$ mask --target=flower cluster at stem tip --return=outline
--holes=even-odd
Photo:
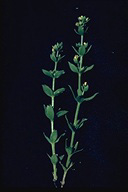
[[[82,35],[86,32],[88,28],[86,30],[86,25],[89,21],[90,20],[89,17],[84,16],[80,16],[79,18],[78,16],[78,20],[75,24],[78,28],[77,32],[75,29],[75,32],[80,35]]]
[[[87,22],[88,24],[89,19],[90,21],[89,17],[84,16],[80,16],[79,18],[78,16],[78,22],[75,23],[76,26],[85,26],[86,24]]]
[[[58,42],[53,46],[52,47],[52,52],[50,56],[50,57],[53,61],[54,62],[58,62],[65,56],[61,56],[61,54],[63,47],[63,42],[59,43]]]

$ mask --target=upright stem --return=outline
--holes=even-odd
[[[53,181],[56,181],[57,179],[57,169],[56,164],[53,164]],[[52,148],[52,155],[55,155],[56,154],[55,143],[53,143],[51,144]],[[51,98],[51,104],[54,110],[54,102],[55,104],[54,100],[55,100],[54,94]],[[55,78],[53,78],[52,83],[52,91],[55,91]],[[55,120],[51,121],[51,134],[54,130],[54,121]],[[57,62],[55,62],[54,72],[55,71],[56,71],[57,66]]]
[[[66,168],[67,168],[64,172],[63,177],[61,183],[61,187],[62,189],[65,183],[66,176],[69,169],[68,168],[70,164],[71,160],[71,155],[68,155],[66,163]],[[76,110],[75,113],[73,125],[76,126],[78,118],[78,116],[80,108],[80,104],[81,103],[77,102]],[[70,147],[73,148],[74,141],[75,137],[75,133],[76,132],[72,131],[70,143]],[[81,73],[78,73],[78,88],[80,91],[81,87]],[[83,56],[80,56],[80,69],[82,68],[83,58]],[[83,45],[83,35],[81,35],[81,45]]]
[[[78,101],[75,114],[74,121],[73,125],[76,126],[79,112],[80,108],[80,103]],[[70,147],[73,147],[73,144],[75,136],[75,132],[73,130],[72,133],[71,138]]]
[[[78,73],[78,89],[82,88],[81,87],[81,73]],[[80,56],[80,70],[82,68],[83,58],[83,56]],[[83,35],[81,35],[81,45],[83,45]]]
[[[75,127],[78,119],[78,117],[80,107],[80,103],[78,102],[77,101],[77,105],[75,114],[73,126],[74,125]],[[75,136],[75,132],[73,130],[72,133],[71,138],[70,147],[73,147],[73,144]],[[81,89],[81,73],[78,73],[78,89]],[[82,68],[83,58],[83,56],[80,56],[80,68]],[[81,45],[83,45],[83,35],[81,35]]]

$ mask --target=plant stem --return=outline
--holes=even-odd
[[[57,169],[56,164],[53,164],[53,181],[55,182],[57,179]],[[53,143],[51,144],[52,148],[52,155],[55,155],[56,154],[55,143]],[[54,108],[55,99],[54,95],[51,97],[51,104],[54,110]],[[55,78],[53,78],[52,83],[52,91],[55,91]],[[55,120],[51,121],[51,134],[54,130],[54,121]],[[55,71],[56,71],[57,66],[57,62],[55,62],[54,72]]]
[[[80,104],[78,101],[75,114],[74,121],[73,125],[76,126],[79,112],[80,108]],[[75,131],[72,131],[71,139],[70,143],[70,147],[73,148],[73,145],[75,137]],[[69,165],[71,160],[71,155],[68,155],[66,163],[66,167],[67,169]]]
[[[81,73],[78,73],[78,89],[81,89]],[[82,68],[83,58],[83,56],[80,56],[80,70]],[[81,35],[81,45],[83,45],[83,35]]]
[[[79,112],[80,108],[80,103],[78,101],[75,114],[74,121],[73,125],[76,126]],[[73,144],[75,136],[75,132],[73,130],[72,133],[71,138],[70,147],[73,147]]]
[[[61,183],[61,187],[62,189],[65,183],[65,179],[68,171],[66,171],[68,170],[64,171],[63,177]]]
[[[63,179],[62,177],[61,187],[63,187],[65,183],[66,176],[69,169],[68,168],[70,164],[71,160],[71,156],[73,155],[68,155],[66,163],[66,168],[67,168],[65,172],[64,170]],[[76,126],[78,118],[78,116],[80,108],[80,104],[78,101],[77,104],[75,114],[73,125]],[[75,131],[72,131],[70,145],[71,148],[73,148],[74,141],[75,137]],[[81,87],[81,73],[78,73],[78,88],[80,91]],[[80,69],[82,68],[83,60],[83,56],[80,56]],[[81,45],[83,45],[83,35],[81,35]]]

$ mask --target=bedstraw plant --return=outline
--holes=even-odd
[[[45,94],[51,98],[51,104],[46,106],[44,105],[45,114],[48,119],[50,120],[51,128],[51,132],[50,137],[47,137],[45,133],[44,134],[45,137],[50,144],[51,146],[52,153],[51,157],[48,153],[48,156],[50,159],[53,166],[53,180],[54,182],[57,181],[58,176],[57,175],[57,166],[56,166],[58,162],[58,157],[56,153],[56,144],[60,139],[61,137],[65,135],[65,133],[64,133],[58,137],[58,131],[55,129],[54,124],[55,114],[54,110],[55,106],[55,97],[61,94],[65,91],[65,88],[60,88],[56,90],[55,89],[55,83],[57,78],[58,78],[65,73],[64,70],[57,70],[57,66],[60,61],[64,56],[61,55],[62,50],[63,46],[63,43],[56,43],[52,48],[52,52],[50,55],[51,60],[54,62],[54,69],[49,71],[44,69],[42,69],[42,72],[47,76],[51,78],[52,78],[52,88],[51,88],[47,85],[42,85],[43,91],[44,89]],[[61,113],[65,113],[67,111],[60,111],[60,116],[61,114]]]
[[[58,161],[61,166],[63,171],[63,174],[61,182],[61,187],[62,189],[65,184],[66,178],[68,172],[72,167],[75,164],[72,160],[72,156],[76,153],[77,153],[83,150],[84,149],[78,149],[78,147],[79,141],[75,141],[75,137],[76,133],[84,124],[87,120],[87,118],[86,117],[82,118],[79,117],[80,109],[81,105],[85,102],[92,100],[98,93],[96,93],[93,95],[89,97],[84,97],[86,96],[86,92],[89,90],[89,86],[87,82],[82,80],[82,75],[94,68],[94,65],[88,66],[84,65],[84,59],[86,55],[90,50],[92,46],[88,44],[89,43],[84,40],[86,33],[88,29],[87,24],[88,23],[90,19],[88,17],[84,16],[80,16],[77,21],[75,25],[78,28],[73,30],[77,33],[76,34],[80,36],[80,42],[76,43],[76,45],[72,47],[75,52],[75,55],[73,59],[73,63],[69,62],[68,62],[70,70],[76,74],[78,79],[77,86],[75,92],[72,88],[71,85],[68,85],[74,99],[76,103],[76,109],[74,113],[74,118],[73,122],[69,121],[68,115],[67,114],[68,110],[61,110],[56,113],[55,112],[55,97],[59,95],[65,91],[65,88],[60,88],[56,90],[55,89],[55,82],[57,78],[58,78],[65,73],[64,70],[57,70],[57,66],[59,62],[64,56],[61,55],[61,54],[63,47],[63,43],[59,43],[55,44],[52,48],[52,52],[50,56],[51,59],[54,63],[54,69],[49,71],[48,71],[44,69],[42,70],[44,74],[52,78],[52,88],[51,88],[47,85],[42,85],[43,89],[47,96],[51,97],[51,104],[46,106],[44,105],[45,114],[50,121],[51,125],[51,132],[50,137],[46,136],[44,132],[45,137],[50,144],[52,153],[51,156],[49,154],[48,156],[50,159],[53,166],[53,181],[56,182],[58,177],[57,170]],[[60,156],[59,157],[56,153],[56,145],[62,136],[65,136],[65,133],[64,133],[58,137],[58,132],[55,128],[54,123],[55,115],[58,117],[64,116],[68,127],[71,133],[71,134],[70,138],[65,137],[65,154]],[[84,78],[85,80],[85,76],[84,74]],[[65,155],[65,160],[64,158]]]

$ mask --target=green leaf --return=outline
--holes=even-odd
[[[64,157],[64,155],[61,155],[60,157],[59,155],[59,159],[62,161]]]
[[[90,66],[85,68],[84,72],[91,71],[89,70],[93,69],[94,65],[92,65]]]
[[[93,99],[93,97],[94,99],[96,95],[99,94],[98,92],[96,93],[90,97],[86,98],[85,98],[81,96],[77,96],[76,99],[77,102],[82,103],[84,101],[89,101]]]
[[[78,129],[82,127],[85,121],[87,121],[87,118],[83,118],[76,126],[76,129]]]
[[[81,35],[85,34],[84,33],[84,27],[80,26],[78,28],[78,33]]]
[[[79,97],[80,95],[81,97],[82,93],[81,89],[77,89],[77,93]]]
[[[51,160],[52,164],[57,164],[58,160],[58,158],[56,154],[55,154],[51,156]]]
[[[51,161],[51,158],[49,154],[47,152],[47,155]]]
[[[61,138],[62,137],[66,134],[64,132],[63,135],[62,133],[56,141],[56,143],[59,142],[59,141]]]
[[[50,138],[51,143],[55,143],[56,140],[58,135],[57,130],[55,130],[51,133]]]
[[[49,143],[51,144],[50,138],[47,137],[43,131],[44,136]]]
[[[59,161],[59,162],[65,172],[67,170],[65,166],[60,162],[62,161]]]
[[[67,169],[68,170],[74,165],[74,164],[75,163],[71,162]]]
[[[50,87],[46,85],[42,85],[42,87],[46,95],[49,95],[47,96],[52,97],[53,96],[53,92],[51,88]]]
[[[65,57],[65,55],[61,56],[58,57],[58,62],[61,60],[63,60],[61,59]]]
[[[72,88],[70,85],[68,85],[70,89],[75,100],[76,100],[76,98]]]
[[[85,98],[82,96],[77,96],[76,99],[77,102],[82,103],[83,102]]]
[[[54,93],[54,96],[57,96],[65,91],[65,88],[61,88],[57,89]]]
[[[72,46],[72,47],[77,54],[78,56],[79,54],[79,52],[75,49],[76,48]]]
[[[96,95],[100,94],[98,92],[96,93],[90,97],[86,98],[84,98],[84,101],[89,101],[96,97]]]
[[[76,73],[78,73],[78,68],[73,64],[69,62],[68,63],[71,70],[72,71]]]
[[[68,111],[64,110],[60,110],[62,111],[59,111],[56,113],[57,117],[60,117],[68,113]]]
[[[83,91],[86,92],[88,91],[89,87],[88,85],[84,86],[83,87]]]
[[[74,155],[76,153],[83,151],[83,149],[81,149],[76,151],[75,151],[71,154]]]
[[[88,31],[89,27],[86,27],[85,32],[86,33]]]
[[[92,45],[90,45],[86,52],[86,54],[89,52],[92,47]]]
[[[56,62],[57,60],[55,55],[54,52],[51,54],[50,53],[50,57],[53,62]]]
[[[79,35],[81,35],[75,30],[77,29],[74,29],[75,33]]]
[[[83,66],[79,71],[81,74],[84,73],[87,67],[88,66]]]
[[[70,124],[66,115],[65,114],[65,118],[67,122],[67,124],[69,128],[72,132],[74,131],[72,126],[71,123]]]
[[[83,44],[80,48],[79,46],[79,55],[82,56],[84,55],[86,50],[84,45]]]
[[[59,78],[61,75],[65,74],[65,71],[63,70],[59,70],[61,71],[55,71],[54,76],[55,78]]]
[[[74,147],[75,151],[76,151],[78,147],[78,143],[80,142],[77,141]]]
[[[72,147],[66,147],[65,149],[68,155],[71,155],[72,153]]]
[[[42,72],[46,75],[52,78],[53,78],[53,76],[52,71],[48,71],[44,69],[42,69]]]
[[[54,118],[54,111],[52,106],[51,105],[47,105],[47,107],[45,107],[45,114],[52,122]]]

